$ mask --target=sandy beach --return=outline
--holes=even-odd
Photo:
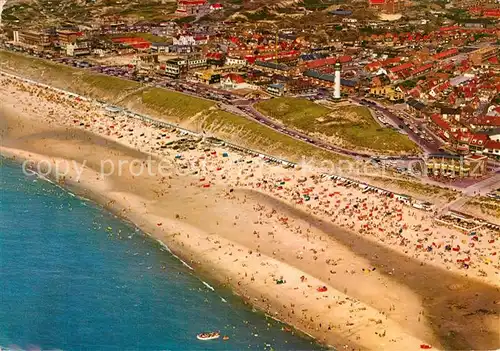
[[[362,190],[322,176],[312,170],[291,169],[171,130],[157,128],[119,113],[111,113],[95,103],[73,98],[0,75],[0,105],[1,154],[21,161],[29,159],[28,168],[40,172],[60,166],[66,177],[51,172],[52,177],[75,192],[98,202],[137,225],[143,230],[162,242],[197,271],[229,286],[252,304],[269,314],[315,337],[319,342],[340,349],[371,349],[410,350],[431,347],[435,349],[496,349],[500,347],[499,323],[500,301],[500,233],[485,228],[469,233],[441,225],[432,218],[432,214],[409,207],[394,198]]]

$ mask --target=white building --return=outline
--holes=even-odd
[[[183,35],[182,35],[177,38],[175,36],[173,39],[173,45],[186,46],[191,46],[196,45],[196,41],[194,37],[193,36]]]
[[[237,58],[226,57],[226,59],[225,64],[229,66],[246,66],[247,61],[245,59]]]
[[[77,42],[73,43],[68,43],[66,46],[66,52],[67,56],[75,56],[86,55],[90,54],[90,46],[88,42]]]

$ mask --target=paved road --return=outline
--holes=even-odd
[[[252,106],[241,106],[240,108],[246,112],[249,117],[260,123],[281,133],[302,141],[306,142],[315,146],[338,154],[364,159],[369,159],[375,156],[373,155],[352,150],[343,149],[335,145],[330,144],[324,141],[313,138],[308,135],[287,127],[269,118],[258,111]],[[404,159],[408,160],[412,159],[419,160],[421,157],[405,157]],[[399,159],[403,159],[402,157],[393,156],[389,158],[396,160]]]
[[[372,101],[374,104],[366,104],[361,98],[354,97],[352,100],[382,113],[383,114],[392,121],[392,124],[397,125],[399,129],[403,131],[407,134],[409,138],[422,148],[425,152],[430,153],[434,153],[438,152],[441,145],[431,134],[433,140],[429,141],[421,138],[413,131],[407,126],[403,124],[400,118],[393,112],[389,109]],[[420,128],[423,124],[423,122],[418,122],[417,124]],[[363,100],[370,101],[365,99]]]
[[[308,143],[320,148],[342,155],[367,159],[375,155],[344,149],[321,140],[316,139],[277,123],[255,110],[251,105],[255,102],[240,98],[230,92],[194,82],[187,83],[161,76],[163,77],[152,77],[150,82],[145,85],[155,86],[178,91],[185,94],[214,101],[221,104],[222,109],[243,115],[279,132],[294,138]],[[431,143],[427,144],[408,128],[403,126],[403,130],[418,144],[426,151],[435,152],[439,147]],[[381,112],[395,124],[397,125],[401,123],[398,117],[393,112],[382,106],[376,104],[370,107]],[[390,157],[390,159],[399,160],[418,160],[422,158],[418,157]],[[351,98],[355,102],[362,103],[361,99],[357,98]],[[83,62],[73,59],[71,64]],[[108,72],[100,72],[103,74],[111,74]],[[131,77],[121,77],[127,79],[131,79]],[[70,65],[70,62],[65,63]],[[173,82],[175,86],[171,85]],[[238,113],[241,111],[245,113]]]
[[[478,195],[485,195],[491,192],[496,189],[500,188],[500,174],[497,170],[497,172],[494,176],[472,185],[468,187],[463,191],[469,196]]]

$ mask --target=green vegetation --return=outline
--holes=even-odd
[[[243,12],[242,14],[246,16],[248,20],[255,21],[266,20],[270,20],[275,18],[276,16],[268,11],[267,9],[263,9],[255,12]]]
[[[475,33],[474,36],[474,40],[476,41],[482,38],[486,37],[490,37],[491,35],[487,33]]]
[[[174,20],[178,24],[190,23],[196,20],[196,17],[192,16],[188,16],[186,17],[182,17]]]
[[[205,116],[200,115],[196,118],[197,122],[203,130],[207,130],[218,135],[227,140],[232,140],[241,145],[245,145],[253,149],[262,150],[263,152],[285,158],[291,161],[299,162],[304,161],[309,162],[328,161],[335,162],[339,160],[347,158],[315,147],[309,144],[297,140],[241,116],[232,114],[224,111],[217,110]]]
[[[306,9],[311,10],[324,10],[328,8],[329,6],[336,5],[345,4],[345,0],[303,0],[303,5]]]
[[[125,80],[120,78],[107,76],[98,74],[86,74],[81,76],[81,80],[85,85],[93,88],[97,88],[98,91],[105,91],[114,96],[119,96],[139,88],[140,86],[137,82]]]
[[[73,23],[87,24],[96,20],[102,20],[103,16],[111,16],[115,15],[128,17],[133,20],[141,20],[156,21],[169,19],[176,8],[176,1],[171,1],[165,2],[154,0],[131,0],[126,2],[115,0],[90,0],[82,1],[60,0],[38,0],[36,1],[23,1],[18,4],[14,1],[12,5],[8,2],[5,7],[2,18],[6,23],[13,22],[20,25],[29,25],[29,27],[51,27],[60,25],[68,22]]]
[[[22,72],[23,76],[57,87],[113,103],[123,97],[128,96],[121,104],[136,111],[146,113],[171,122],[178,123],[199,131],[206,131],[216,137],[297,162],[302,161],[305,156],[307,161],[318,164],[326,160],[334,162],[345,158],[282,134],[244,117],[227,112],[219,110],[214,102],[167,90],[156,88],[149,88],[145,90],[134,92],[143,86],[135,82],[93,73],[87,71],[61,65],[46,61],[8,52],[0,51],[0,69],[9,70],[16,74]]]
[[[416,197],[440,199],[444,202],[451,202],[457,198],[457,192],[443,187],[440,187],[429,184],[422,183],[417,180],[398,178],[388,178],[377,176],[366,176],[365,178],[372,184],[376,184],[387,189],[392,188],[397,192],[404,193]]]
[[[149,108],[164,115],[164,114],[175,116],[179,122],[186,118],[191,117],[201,112],[203,112],[215,106],[215,103],[211,101],[193,97],[189,95],[157,88],[152,88],[140,93],[141,102]]]
[[[217,109],[214,102],[179,93],[157,88],[152,88],[139,93],[129,96],[125,102],[129,106],[136,110],[141,111],[166,120],[184,125],[189,128],[214,134],[214,136],[257,150],[283,157],[292,161],[301,161],[306,155],[309,162],[328,160],[334,162],[344,157],[317,148],[307,143],[302,142],[280,133],[244,117]]]
[[[466,203],[466,207],[470,208],[470,207],[478,209],[483,215],[487,215],[496,218],[500,218],[500,204],[497,200],[486,197],[477,197],[479,198],[474,198],[470,200]]]
[[[337,106],[334,110],[303,99],[289,98],[276,98],[256,104],[256,109],[288,126],[308,133],[317,134],[340,139],[346,147],[360,147],[372,151],[388,153],[415,153],[419,151],[418,147],[407,137],[389,128],[382,128],[373,118],[369,110],[364,107],[352,105]]]
[[[417,83],[417,81],[415,80],[405,80],[407,81],[403,81],[401,84],[404,88],[411,89],[416,87]]]
[[[141,87],[139,83],[77,69],[49,61],[3,51],[0,51],[0,69],[9,70],[16,74],[64,89],[72,91],[79,94],[101,99],[106,99],[110,101],[115,101],[119,99],[123,96]]]
[[[330,109],[304,99],[286,98],[275,98],[264,101],[257,104],[256,107],[259,111],[279,120],[285,124],[290,125],[303,130],[310,128],[311,121],[328,116],[332,112]]]

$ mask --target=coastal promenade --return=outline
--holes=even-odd
[[[128,117],[137,119],[143,122],[149,123],[160,128],[165,128],[176,129],[187,135],[205,139],[216,144],[222,144],[234,150],[250,155],[259,157],[267,161],[274,162],[290,167],[298,167],[296,163],[241,146],[221,139],[210,137],[204,134],[188,129],[182,127],[175,123],[168,122],[157,118],[105,103],[68,91],[61,89],[30,79],[0,70],[0,75],[16,79],[31,84],[52,90],[80,100],[89,101],[104,108],[109,108],[118,113],[122,113]],[[397,194],[390,190],[374,186],[364,182],[337,174],[323,173],[323,176],[335,180],[358,186],[363,190],[376,192],[401,199],[406,204],[420,209],[424,208],[430,211],[434,211],[435,206],[427,201],[416,199],[409,195],[403,194]],[[446,214],[449,209],[459,209],[454,202],[455,206],[446,206],[436,213],[440,215]],[[479,218],[474,218],[479,223],[484,223],[484,225],[496,227],[498,224],[490,223]],[[260,123],[267,123],[268,119],[263,116],[252,107],[248,107],[252,110],[261,118],[266,118]],[[323,145],[317,141],[313,140],[313,144],[317,144],[318,147],[329,148],[329,145]],[[297,138],[303,139],[307,137],[298,133]],[[493,181],[488,181],[489,186]],[[281,128],[276,124],[275,128]],[[351,156],[355,156],[354,152]],[[369,157],[369,155],[364,156]]]
[[[334,178],[328,173],[286,165],[230,148],[222,141],[176,128],[156,126],[149,121],[129,117],[118,107],[95,103],[11,78],[0,77],[0,91],[7,128],[1,153],[22,160],[28,158],[34,165],[70,161],[86,165],[79,182],[75,184],[76,171],[64,178],[66,186],[79,189],[76,193],[99,202],[166,245],[201,275],[206,274],[232,289],[256,307],[312,335],[324,344],[358,349],[417,350],[423,345],[431,345],[433,349],[491,349],[499,346],[491,327],[495,322],[495,253],[498,249],[498,233],[481,226],[473,237],[450,226],[437,225],[430,213],[405,204],[405,198],[340,177]],[[166,174],[135,173],[150,157],[167,161]],[[117,163],[125,161],[134,166],[123,173],[114,172],[98,173],[101,160]]]
[[[114,111],[113,113],[122,113],[128,117],[133,118],[160,128],[167,128],[179,130],[182,133],[206,140],[215,144],[222,144],[227,147],[240,152],[253,156],[257,156],[267,161],[277,163],[289,167],[299,167],[296,163],[241,146],[221,139],[211,137],[201,133],[188,129],[182,127],[177,124],[161,120],[157,118],[105,103],[68,91],[16,75],[0,70],[0,75],[19,80],[26,83],[31,84],[52,90],[83,101],[88,101],[98,106]],[[371,191],[400,199],[406,205],[432,212],[436,210],[436,206],[424,200],[416,199],[409,195],[403,194],[399,194],[384,188],[373,186],[365,182],[337,174],[322,173],[322,176],[327,177],[333,180],[356,186],[367,192]],[[460,197],[460,201],[455,201],[442,207],[442,208],[435,212],[436,218],[448,214],[451,209],[457,210],[461,207],[456,204],[465,204],[464,198]],[[500,229],[500,226],[495,223],[491,223],[482,219],[469,216],[477,222],[479,226],[486,226]],[[491,180],[483,182],[489,185],[498,183],[498,175]],[[266,118],[250,106],[255,113],[259,114],[260,118]],[[320,144],[316,146],[327,148],[330,146]],[[297,135],[298,138],[306,138],[306,136],[301,135]],[[314,144],[319,143],[313,140]]]

